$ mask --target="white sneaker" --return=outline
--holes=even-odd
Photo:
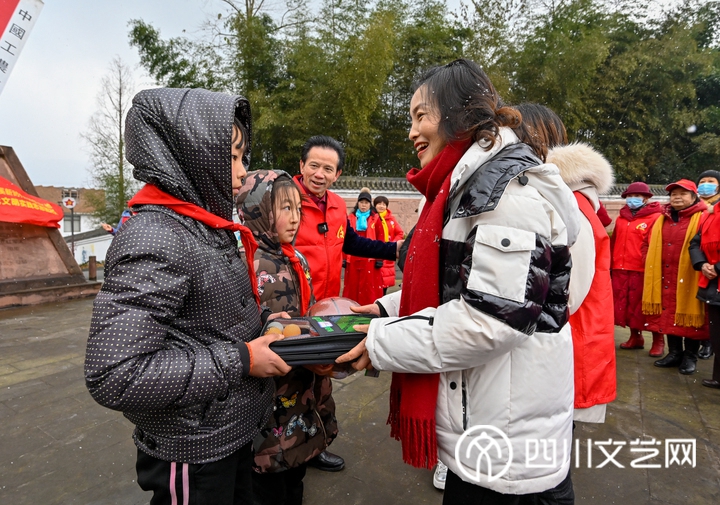
[[[433,484],[436,489],[444,490],[447,476],[448,467],[444,464],[442,462],[438,461],[434,474],[433,479]]]

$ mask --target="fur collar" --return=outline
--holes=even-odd
[[[554,164],[558,167],[563,181],[571,187],[577,187],[585,183],[595,186],[598,194],[605,194],[611,189],[614,183],[614,173],[611,165],[601,154],[589,145],[581,142],[577,142],[564,146],[555,147],[549,151],[546,162]]]

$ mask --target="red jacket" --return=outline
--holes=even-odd
[[[383,296],[383,282],[381,268],[375,268],[376,262],[380,260],[347,255],[343,292],[342,296],[353,300],[362,305],[372,304],[379,298]],[[379,216],[373,211],[367,221],[367,230],[363,231],[357,230],[357,216],[353,213],[348,215],[350,224],[360,236],[375,240],[379,239],[382,232]]]
[[[657,202],[652,202],[640,208],[634,216],[627,205],[622,208],[616,222],[611,240],[612,256],[612,270],[626,270],[643,272],[645,267],[642,249],[642,244],[657,218],[662,212],[662,206]]]
[[[385,239],[384,230],[382,223],[383,218],[378,213],[378,219],[376,235],[378,239],[387,242],[396,242],[404,237],[404,233],[398,221],[388,208],[384,217],[388,230],[388,235],[387,240]],[[385,260],[381,270],[383,281],[383,287],[391,287],[395,285],[395,262],[393,261]]]
[[[302,202],[302,221],[296,237],[295,246],[308,260],[314,293],[317,300],[321,300],[325,298],[340,296],[342,261],[342,250],[345,237],[347,221],[347,209],[344,199],[332,192],[327,190],[327,206],[325,215],[310,198],[304,198]],[[302,193],[307,196],[307,192],[299,180],[300,176],[294,176],[296,183]],[[324,233],[319,233],[318,226],[323,223],[327,223],[328,231]]]
[[[574,191],[580,210],[592,226],[595,246],[595,268],[590,290],[577,311],[571,315],[569,320],[572,331],[575,377],[575,408],[588,408],[598,404],[610,403],[616,396],[616,368],[614,342],[614,320],[607,315],[613,313],[611,305],[613,300],[610,273],[610,239],[589,201],[580,193]]]
[[[702,340],[708,339],[708,331],[707,323],[700,328],[679,326],[675,324],[676,303],[680,255],[689,255],[689,251],[683,248],[685,237],[691,218],[695,213],[704,211],[708,208],[704,202],[700,201],[687,208],[679,211],[679,220],[676,224],[672,219],[672,208],[669,203],[663,206],[665,218],[660,228],[662,233],[662,312],[658,315],[646,315],[646,331],[656,332]],[[651,234],[648,234],[643,245],[643,255],[647,255]],[[697,293],[697,284],[682,287]],[[656,222],[653,227],[653,234],[660,223]]]

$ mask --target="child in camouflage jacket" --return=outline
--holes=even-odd
[[[325,450],[338,433],[335,408],[329,376],[314,373],[330,373],[331,365],[327,367],[295,367],[285,376],[275,378],[276,391],[274,413],[255,441],[255,470],[253,488],[256,504],[288,504],[301,503],[304,477],[308,461]],[[291,246],[300,224],[301,194],[289,174],[279,170],[250,172],[236,199],[239,218],[252,231],[258,243],[258,249],[255,254],[255,266],[261,303],[274,312],[286,312],[293,317],[303,316],[314,302],[307,260]]]

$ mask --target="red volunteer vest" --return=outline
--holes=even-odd
[[[340,196],[328,191],[327,196],[327,206],[325,215],[309,197],[302,200],[302,219],[295,243],[295,248],[305,256],[309,263],[313,289],[316,300],[340,296],[342,261],[342,249],[346,232],[347,216],[347,208],[345,202]],[[294,176],[296,183],[303,194],[308,195],[305,189],[299,181],[300,176]],[[317,227],[323,223],[327,223],[328,231],[322,234]]]
[[[587,408],[595,405],[608,403],[616,398],[616,368],[614,342],[613,297],[610,273],[610,239],[590,203],[585,196],[578,192],[574,192],[580,210],[592,225],[595,247],[595,272],[589,292],[579,308],[569,319],[572,331],[574,355],[575,383],[575,408]]]
[[[641,272],[645,270],[644,258],[642,252],[642,245],[645,238],[652,228],[660,213],[655,213],[633,220],[629,220],[621,216],[617,218],[613,233],[612,269],[625,270]]]

